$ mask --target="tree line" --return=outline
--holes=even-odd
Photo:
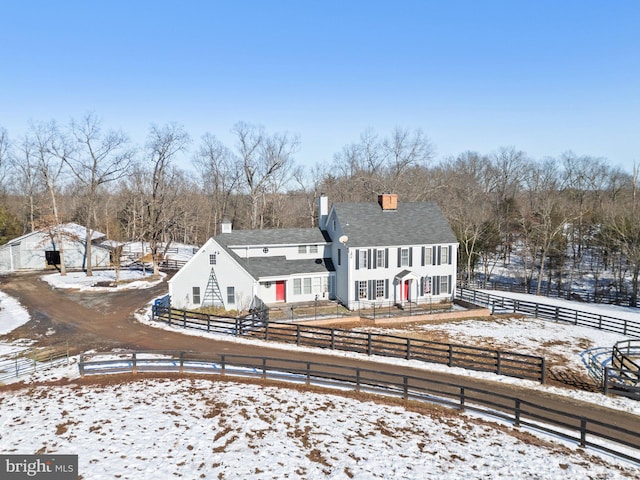
[[[634,304],[640,270],[640,220],[638,210],[638,171],[625,172],[601,158],[567,152],[555,158],[534,159],[514,147],[503,147],[492,153],[466,151],[436,163],[432,141],[419,129],[396,128],[384,136],[368,129],[335,154],[331,160],[308,167],[296,163],[301,138],[288,132],[271,132],[260,126],[240,121],[232,127],[234,145],[226,145],[210,132],[195,141],[180,124],[150,125],[144,145],[135,145],[125,132],[106,128],[98,116],[91,112],[64,125],[54,121],[32,123],[22,137],[9,137],[7,130],[0,127],[0,243],[34,230],[72,221],[86,226],[88,237],[96,229],[114,240],[147,242],[155,259],[173,242],[200,245],[217,234],[223,217],[228,217],[237,229],[308,227],[316,225],[316,198],[323,192],[334,202],[374,201],[378,193],[397,193],[401,202],[432,201],[438,202],[460,242],[459,273],[462,280],[488,282],[497,266],[509,264],[516,250],[522,276],[516,280],[540,290],[545,282],[562,288],[578,278],[591,277],[597,286],[606,274],[608,288],[632,295]],[[178,168],[179,158],[189,157],[193,170]]]

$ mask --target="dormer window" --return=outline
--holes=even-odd
[[[310,245],[309,248],[309,253],[318,253],[318,245]]]
[[[298,253],[301,254],[306,254],[307,252],[307,246],[305,245],[302,245],[298,246]]]

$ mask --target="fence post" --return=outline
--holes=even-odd
[[[221,354],[221,375],[223,376],[226,374],[225,369],[226,369],[225,360],[225,355],[223,354]]]
[[[408,378],[409,377],[405,376],[403,378],[403,398],[406,400],[408,400]]]
[[[452,367],[453,361],[453,348],[452,344],[449,344],[448,349],[448,366],[451,367]]]
[[[360,390],[360,369],[358,368],[356,368],[356,391],[359,392]]]
[[[541,384],[545,384],[546,382],[546,361],[545,357],[542,357],[541,366]]]
[[[514,426],[519,427],[520,425],[521,405],[521,401],[518,397],[515,401],[515,412]]]
[[[556,306],[555,309],[555,317],[554,315],[555,321],[557,321],[559,320],[559,306]]]
[[[296,324],[296,345],[299,346],[300,346],[300,324]]]
[[[586,433],[587,421],[585,417],[581,417],[580,436],[580,447],[586,447]]]
[[[370,357],[372,350],[372,335],[369,331],[368,333],[367,344],[367,353]]]
[[[211,315],[209,314],[207,314],[207,332],[211,332],[210,331]]]
[[[534,318],[538,318],[538,314],[539,304],[537,303],[535,303],[535,309]]]
[[[136,352],[133,352],[132,357],[132,373],[137,373],[137,357]]]
[[[266,358],[263,357],[262,360],[262,376],[263,380],[266,380],[267,377],[266,372]]]
[[[604,395],[608,395],[609,381],[609,367],[605,367],[604,369],[603,384],[604,382],[603,388],[604,386]]]
[[[310,383],[310,362],[307,362],[306,380],[306,384],[309,385]]]
[[[576,309],[575,314],[574,325],[578,325],[578,313],[579,313]]]
[[[623,334],[626,335],[627,335],[627,319],[624,319],[624,330]]]
[[[180,360],[179,371],[180,373],[184,373],[184,351],[181,351],[180,354]]]
[[[411,358],[411,341],[410,337],[407,337],[406,342],[406,360],[410,360]]]
[[[335,350],[335,329],[332,328],[331,331],[331,349],[334,350]]]
[[[496,373],[497,375],[501,375],[501,352],[498,350],[496,350],[496,358],[497,362],[496,369]]]
[[[460,387],[460,410],[462,411],[464,410],[465,398],[465,389],[464,387]]]
[[[79,372],[81,377],[83,377],[85,372],[84,371],[84,354],[80,354],[79,361]]]
[[[269,321],[265,322],[265,340],[268,340],[269,336]]]

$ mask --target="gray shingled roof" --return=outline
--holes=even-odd
[[[433,202],[422,202],[408,203],[399,201],[397,210],[382,210],[378,203],[342,203],[334,204],[333,208],[348,240],[347,246],[354,247],[402,246],[447,243],[457,243],[457,239],[437,204]]]
[[[248,273],[258,280],[265,277],[282,276],[286,276],[295,274],[318,273],[323,273],[335,271],[335,268],[331,259],[325,258],[321,260],[317,259],[288,260],[283,256],[261,257],[251,257],[246,259],[242,259],[236,256],[236,260],[243,266]]]
[[[219,243],[223,244],[228,247],[241,246],[286,245],[287,244],[296,245],[323,244],[332,240],[317,228],[290,228],[288,229],[243,230],[235,230],[230,233],[219,234],[215,239]]]

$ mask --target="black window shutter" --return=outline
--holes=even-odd
[[[432,290],[434,295],[438,295],[440,292],[439,293],[440,283],[439,281],[440,277],[438,276],[433,276],[432,279]]]
[[[377,249],[373,249],[372,260],[373,260],[373,264],[371,268],[376,269],[377,267]]]
[[[373,280],[369,280],[368,283],[368,296],[369,300],[374,300],[375,298],[375,281]]]
[[[397,250],[397,266],[400,267],[401,265],[401,250],[400,246]]]
[[[438,246],[437,251],[437,265],[441,265],[441,246]]]
[[[434,246],[432,248],[432,256],[431,263],[432,265],[436,265],[437,255],[437,248],[438,247]]]
[[[412,260],[413,254],[412,256],[413,248],[414,247],[409,247],[409,266],[412,267]]]
[[[385,250],[385,268],[388,268],[389,266],[389,250],[387,247]]]
[[[356,249],[355,254],[356,252],[356,256],[355,269],[358,270],[359,268],[359,250]]]
[[[451,294],[452,290],[452,277],[450,274],[448,277],[448,294]]]
[[[420,289],[418,297],[419,296],[423,296],[424,294],[424,287],[425,279],[426,278],[422,277],[420,279]]]
[[[389,280],[387,279],[385,279],[384,291],[384,295],[385,299],[389,299]]]
[[[452,246],[449,246],[448,249],[448,264],[451,265],[452,263]]]
[[[425,261],[426,251],[425,253],[426,247],[423,246],[421,249],[421,266],[425,266]]]
[[[354,298],[356,301],[359,300],[359,281],[355,281],[355,296]]]
[[[373,268],[371,266],[371,249],[368,249],[367,252],[367,268],[369,269]]]

